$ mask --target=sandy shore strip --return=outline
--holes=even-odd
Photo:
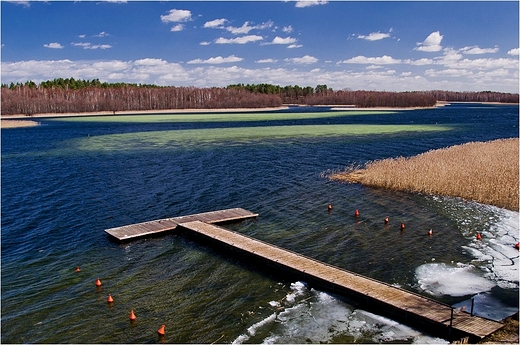
[[[68,117],[91,116],[107,116],[130,115],[164,114],[193,113],[209,113],[234,112],[238,113],[251,112],[270,111],[285,110],[290,108],[287,106],[280,106],[282,107],[262,108],[236,108],[202,109],[175,109],[153,110],[142,110],[114,111],[91,112],[77,113],[44,113],[27,116],[22,114],[16,115],[1,115],[1,120],[15,120],[31,118],[45,118]]]
[[[41,123],[35,121],[29,120],[6,120],[2,119],[0,125],[1,129],[11,128],[30,127],[37,126]]]

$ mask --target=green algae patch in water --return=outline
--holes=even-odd
[[[108,151],[131,150],[163,149],[176,147],[199,146],[222,144],[233,145],[260,143],[264,141],[271,141],[293,139],[334,138],[341,137],[407,133],[448,131],[452,128],[446,126],[432,125],[296,125],[292,126],[269,126],[247,127],[221,128],[157,131],[95,136],[79,139],[77,143],[78,149],[86,151]]]
[[[51,118],[50,121],[72,122],[93,123],[91,122],[122,123],[157,123],[196,122],[240,122],[263,121],[288,120],[297,120],[326,118],[361,115],[375,115],[396,114],[396,111],[372,111],[368,110],[358,111],[352,111],[347,111],[314,112],[310,113],[299,112],[291,113],[209,113],[171,114],[128,115],[113,115],[95,116],[71,117]]]

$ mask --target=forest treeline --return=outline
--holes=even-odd
[[[518,103],[520,95],[487,91],[480,92],[424,91],[404,92],[333,90],[325,85],[301,87],[297,85],[281,86],[269,84],[235,84],[224,87],[212,87],[208,88],[161,86],[146,84],[114,83],[99,82],[99,79],[85,80],[70,78],[58,78],[37,84],[33,82],[2,84],[1,91],[1,113],[7,115],[49,113],[68,113],[110,111],[131,111],[181,109],[257,108],[278,107],[284,104],[313,105],[350,105],[358,107],[430,107],[438,101],[465,102],[491,102]]]

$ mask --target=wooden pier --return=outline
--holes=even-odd
[[[190,232],[211,242],[259,259],[263,262],[297,275],[303,280],[352,297],[362,302],[363,306],[376,312],[390,315],[406,323],[420,327],[433,334],[446,338],[459,339],[463,337],[468,337],[473,340],[479,340],[503,327],[502,323],[476,316],[464,311],[454,309],[450,306],[412,292],[366,277],[339,268],[235,232],[216,226],[199,221],[181,223],[178,230]]]
[[[210,224],[217,224],[248,219],[257,217],[259,215],[240,208],[233,208],[222,210],[209,212],[190,215],[156,220],[134,224],[107,229],[105,231],[115,239],[119,241],[127,241],[149,236],[161,234],[176,229],[179,224],[198,220]]]
[[[351,298],[364,308],[390,317],[425,330],[429,333],[449,340],[466,338],[472,341],[478,341],[503,327],[502,323],[472,315],[465,311],[455,309],[450,306],[418,294],[333,266],[259,240],[213,225],[233,221],[255,218],[259,215],[240,208],[236,208],[179,217],[162,219],[104,230],[119,242],[167,232],[176,229],[182,233],[194,236],[212,244],[226,248],[228,253],[235,252],[260,261],[263,265],[272,266],[308,283],[333,291]]]

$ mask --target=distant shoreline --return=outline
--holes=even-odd
[[[269,111],[285,110],[292,106],[304,107],[309,105],[288,104],[280,107],[252,108],[229,108],[207,109],[174,109],[152,110],[140,110],[114,111],[91,112],[71,113],[44,113],[27,116],[22,114],[12,115],[0,115],[1,123],[1,128],[14,128],[40,125],[38,122],[29,120],[35,118],[51,118],[74,117],[103,116],[137,115],[158,114],[202,113],[237,112],[246,112]],[[445,106],[454,103],[469,103],[501,105],[518,105],[518,103],[482,102],[454,102],[438,101],[433,107],[383,107],[359,108],[352,105],[313,105],[313,107],[330,107],[334,111],[404,111],[409,110],[432,109]]]

